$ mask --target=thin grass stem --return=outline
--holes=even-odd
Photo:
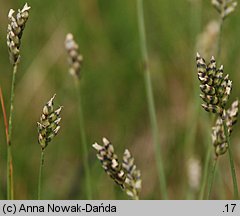
[[[38,200],[41,200],[41,194],[42,190],[41,192],[42,184],[42,172],[44,164],[44,150],[42,150],[41,153],[40,163],[39,172],[38,187]]]
[[[82,107],[81,94],[80,90],[79,79],[77,78],[73,79],[75,80],[76,93],[78,102],[78,110],[79,122],[81,139],[83,151],[83,160],[85,175],[85,183],[87,199],[92,199],[92,194],[91,181],[89,164],[88,155],[88,148],[86,138],[85,128],[83,111]]]
[[[227,140],[228,147],[229,159],[231,170],[233,186],[234,194],[234,199],[237,200],[238,200],[239,195],[238,194],[238,187],[236,174],[235,169],[234,163],[233,156],[231,148],[229,135],[226,123],[225,119],[224,121],[223,119],[224,133]]]
[[[211,193],[214,180],[215,172],[218,158],[217,156],[215,159],[214,157],[212,168],[210,175],[209,181],[209,185],[207,198],[209,201]]]
[[[189,106],[189,116],[187,123],[187,128],[184,140],[184,144],[185,152],[184,150],[185,157],[185,161],[188,161],[189,157],[194,154],[193,150],[196,136],[197,128],[199,117],[199,115],[201,107],[199,97],[199,93],[198,80],[194,79],[194,87],[193,92],[194,98],[191,102]],[[194,55],[196,54],[195,45],[196,47],[196,42],[195,40],[201,29],[202,7],[202,1],[200,0],[198,1],[192,1],[190,4],[190,17],[189,22],[191,31],[190,32],[192,40],[192,44],[191,44]],[[183,191],[187,191],[186,196],[189,197],[193,197],[193,191],[189,187],[186,180]],[[192,69],[194,77],[195,77],[196,74],[195,69],[195,62],[193,62]],[[192,52],[191,55],[192,57]]]
[[[5,106],[3,95],[1,86],[0,89],[0,96],[1,104],[3,115],[5,130],[6,138],[8,144],[9,142],[9,138],[8,125],[7,116]]]
[[[151,78],[149,69],[149,65],[146,41],[145,28],[144,19],[143,4],[143,0],[137,0],[137,4],[138,22],[139,29],[140,45],[143,64],[144,76],[145,80],[145,84],[147,99],[149,112],[152,131],[155,150],[155,158],[156,158],[158,174],[160,183],[160,187],[163,199],[168,199],[167,190],[165,176],[162,160],[159,136],[159,131],[157,121],[156,113],[153,94],[152,86],[151,82]]]
[[[217,183],[216,183],[218,186],[218,198],[219,200],[223,200],[226,199],[226,191],[225,191],[226,189],[224,183],[224,176],[225,172],[224,174],[220,169],[217,169],[216,172],[216,176],[217,180],[216,178]]]
[[[209,145],[207,152],[206,158],[204,164],[203,178],[202,181],[200,189],[199,198],[199,200],[203,200],[204,198],[204,194],[206,187],[208,178],[209,168],[210,158],[211,160],[212,147],[213,146]]]
[[[15,88],[15,85],[16,75],[18,67],[18,63],[15,63],[13,66],[13,71],[11,88],[10,105],[10,109],[9,120],[8,127],[9,125],[8,133],[7,150],[7,199],[9,200],[13,200],[14,198],[13,173],[12,151],[11,144],[12,146],[12,123],[14,107]]]
[[[188,120],[187,124],[188,130],[187,130],[184,142],[184,146],[186,150],[185,152],[186,158],[193,154],[193,145],[196,133],[199,115],[201,107],[200,105],[201,105],[199,98],[199,90],[198,79],[194,79],[194,88],[193,93],[194,97],[194,101],[191,101],[191,105],[189,109],[190,116],[191,116]],[[192,40],[192,49],[194,46],[194,55],[196,54],[195,47],[195,43],[196,43],[195,39],[199,33],[201,29],[202,6],[202,4],[201,0],[197,1],[195,1],[191,2],[191,4],[190,15],[191,19],[189,19],[190,23],[190,27],[191,31],[190,30]],[[192,66],[193,72],[194,78],[196,74],[195,69],[195,61]],[[192,57],[192,52],[191,55]]]

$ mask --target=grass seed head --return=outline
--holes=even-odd
[[[58,134],[60,128],[59,124],[61,120],[60,115],[60,114],[62,107],[61,107],[56,110],[54,110],[53,103],[55,96],[55,94],[46,104],[43,108],[43,112],[40,118],[40,122],[37,122],[38,130],[38,141],[40,145],[43,150],[47,147],[48,143]]]
[[[215,152],[216,156],[218,156],[224,154],[227,150],[228,148],[227,139],[225,135],[224,130],[223,119],[220,117],[218,117],[215,124],[212,128],[212,142],[215,148]],[[227,128],[227,131],[230,137],[231,134],[233,129],[233,125],[236,124],[237,120],[239,105],[239,101],[237,100],[235,100],[232,104],[230,108],[225,112],[224,111],[223,118],[225,119]]]
[[[20,52],[21,38],[27,21],[29,16],[29,12],[30,8],[27,3],[26,3],[22,9],[20,11],[20,8],[15,16],[15,11],[12,9],[9,10],[8,17],[9,21],[7,31],[7,43],[9,54],[10,63],[15,64],[19,62],[20,54]]]
[[[65,43],[65,48],[68,54],[68,59],[70,68],[69,69],[69,73],[73,76],[78,78],[79,80],[80,76],[80,72],[82,65],[83,57],[80,53],[79,51],[79,47],[77,43],[76,43],[72,34],[70,33],[69,32],[66,36]]]
[[[102,146],[97,143],[93,144],[93,148],[98,151],[97,156],[97,157],[100,161],[102,165],[102,166],[108,175],[126,192],[128,196],[132,197],[134,199],[139,199],[139,195],[141,190],[141,174],[139,170],[137,169],[133,158],[128,150],[125,150],[122,163],[120,162],[119,161],[117,156],[114,152],[114,148],[112,144],[105,138],[103,138],[103,146]]]
[[[198,74],[198,78],[200,82],[200,88],[202,92],[203,93],[199,95],[205,103],[201,105],[206,111],[219,114],[221,116],[223,115],[224,109],[227,102],[229,98],[232,88],[232,81],[230,80],[228,75],[223,76],[223,66],[220,66],[217,70],[215,58],[213,56],[210,61],[207,65],[204,58],[203,58],[197,53],[196,61],[197,65]]]
[[[222,19],[224,19],[230,14],[234,11],[237,5],[237,1],[231,0],[211,0],[212,4],[216,9],[219,13]]]
[[[226,111],[226,122],[230,135],[233,129],[233,125],[236,124],[238,116],[239,102],[239,101],[237,98],[232,104],[230,108]]]
[[[97,150],[97,157],[100,161],[104,170],[115,182],[123,188],[123,185],[125,181],[126,177],[126,176],[122,168],[122,164],[118,161],[118,157],[117,156],[114,152],[114,148],[112,144],[105,138],[103,138],[103,146],[102,146],[97,143],[93,144],[93,148]]]
[[[139,199],[139,195],[141,191],[142,187],[141,173],[140,170],[138,170],[134,162],[134,158],[131,155],[129,151],[129,150],[126,149],[123,156],[123,161],[122,165],[124,170],[126,174],[126,178],[124,184],[124,189],[128,195],[134,199]]]

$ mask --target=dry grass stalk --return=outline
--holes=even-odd
[[[140,171],[136,168],[136,166],[134,162],[134,158],[131,156],[130,152],[126,149],[123,156],[123,163],[119,162],[117,155],[114,153],[114,149],[112,144],[105,138],[103,138],[103,146],[102,146],[97,143],[93,144],[93,148],[94,148],[98,151],[97,156],[100,161],[102,164],[102,166],[108,175],[126,192],[128,196],[132,197],[134,199],[139,199],[139,195],[141,190],[141,175]]]
[[[7,43],[9,54],[10,62],[13,64],[15,64],[19,62],[20,55],[20,51],[21,39],[25,25],[28,19],[29,15],[29,11],[31,7],[29,7],[27,2],[21,10],[19,9],[15,17],[14,15],[15,11],[12,9],[11,8],[8,14],[8,16],[9,22],[7,32]]]

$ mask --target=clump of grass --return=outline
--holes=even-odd
[[[27,21],[28,20],[30,7],[26,3],[23,8],[18,10],[17,14],[15,16],[15,11],[12,9],[9,10],[8,17],[9,21],[7,31],[7,44],[9,53],[9,57],[10,61],[13,65],[13,70],[11,90],[10,103],[10,109],[9,120],[8,127],[9,125],[8,134],[9,132],[8,138],[8,142],[7,165],[7,199],[13,199],[14,197],[13,184],[13,175],[12,152],[11,148],[12,136],[12,122],[14,105],[15,87],[15,80],[18,67],[18,64],[20,60],[20,48],[22,35]]]
[[[112,144],[105,138],[103,138],[103,146],[102,146],[97,143],[93,143],[93,148],[97,150],[97,156],[101,163],[103,168],[108,175],[127,193],[127,195],[137,200],[139,199],[139,195],[141,191],[141,175],[140,171],[136,168],[136,166],[134,162],[134,158],[130,154],[129,150],[126,149],[123,156],[123,161],[119,162],[117,155],[114,152],[114,148]]]
[[[196,61],[197,65],[198,72],[198,76],[200,83],[200,88],[202,92],[200,96],[204,102],[202,106],[206,111],[211,112],[217,114],[217,119],[215,125],[212,130],[212,140],[214,147],[216,156],[213,165],[210,180],[208,194],[208,199],[210,195],[214,177],[215,169],[217,162],[218,157],[223,154],[228,150],[229,154],[234,190],[234,197],[237,198],[238,196],[238,190],[235,171],[234,165],[232,157],[229,138],[232,130],[232,126],[236,123],[238,111],[238,100],[234,101],[231,107],[227,111],[225,107],[227,103],[231,92],[232,86],[232,82],[229,78],[229,75],[224,75],[223,70],[223,64],[217,70],[216,63],[214,57],[211,58],[210,63],[206,64],[205,59],[203,58],[197,53]]]
[[[45,149],[52,140],[58,133],[60,129],[60,125],[59,124],[61,120],[60,115],[60,113],[62,109],[62,107],[57,108],[59,109],[54,110],[53,103],[53,101],[55,97],[55,94],[46,104],[43,108],[42,114],[40,118],[40,122],[37,122],[38,128],[38,141],[41,147],[41,156],[39,172],[38,191],[38,198],[40,201],[41,197],[42,176],[42,169],[44,165],[44,155]]]
[[[72,34],[68,33],[66,36],[65,43],[65,48],[68,54],[69,69],[69,73],[72,75],[74,80],[77,98],[78,104],[78,110],[79,124],[81,137],[81,141],[83,149],[83,160],[85,175],[85,184],[87,196],[88,199],[92,199],[92,194],[91,181],[89,164],[88,157],[88,147],[86,139],[86,135],[85,128],[83,111],[81,98],[80,85],[80,73],[82,66],[83,57],[80,53],[78,44],[76,43]]]

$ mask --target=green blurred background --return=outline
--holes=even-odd
[[[81,143],[78,124],[76,96],[72,78],[68,72],[67,56],[64,47],[65,35],[69,32],[73,33],[84,57],[81,84],[81,90],[89,151],[93,192],[93,199],[129,199],[118,186],[106,175],[95,155],[96,153],[91,146],[96,140],[100,145],[103,136],[111,140],[118,155],[122,155],[125,148],[130,149],[141,172],[143,181],[141,199],[161,199],[161,194],[157,176],[143,75],[139,43],[136,0],[79,0],[63,1],[53,0],[49,1],[29,0],[28,3],[31,7],[30,16],[22,37],[21,60],[17,76],[15,107],[13,127],[13,146],[15,199],[36,199],[40,149],[37,140],[37,124],[44,104],[56,93],[55,105],[63,105],[61,128],[60,132],[46,150],[42,198],[47,199],[86,199],[85,193]],[[192,189],[190,185],[187,170],[189,158],[199,161],[202,170],[211,130],[208,121],[208,114],[202,109],[195,110],[197,101],[201,99],[195,94],[197,75],[195,66],[196,38],[210,20],[218,18],[218,14],[211,5],[210,0],[180,0],[176,1],[162,0],[144,0],[144,6],[146,30],[151,74],[157,113],[164,166],[166,171],[169,199],[197,199],[199,188]],[[233,81],[233,92],[230,99],[231,102],[240,95],[240,75],[238,66],[240,55],[240,28],[239,21],[240,15],[239,8],[224,22],[221,63]],[[7,15],[10,8],[21,8],[26,1],[0,0],[0,80],[8,115],[12,68],[9,62],[6,43]],[[213,190],[213,199],[232,198],[232,183],[227,153],[220,158],[219,168]],[[6,199],[6,141],[2,114],[0,114],[0,199]],[[240,180],[240,126],[236,126],[232,135],[232,142],[238,179]],[[191,138],[192,123],[197,125],[196,134]]]

